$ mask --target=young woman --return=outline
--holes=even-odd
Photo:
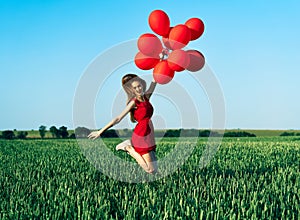
[[[115,118],[99,131],[95,131],[89,134],[87,138],[94,139],[99,137],[105,131],[121,121],[129,112],[130,116],[132,122],[138,122],[134,129],[131,140],[126,140],[116,146],[116,150],[121,150],[125,151],[132,156],[145,171],[151,174],[155,174],[157,171],[157,161],[155,153],[156,145],[154,137],[154,130],[151,118],[153,114],[153,107],[149,101],[150,98],[155,88],[157,83],[153,80],[148,90],[146,92],[146,81],[134,74],[126,74],[122,79],[122,84],[123,88],[127,94],[128,98],[127,105],[123,111]]]

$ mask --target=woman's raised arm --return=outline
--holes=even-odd
[[[98,131],[94,131],[89,134],[88,137],[90,139],[94,139],[92,140],[99,138],[102,133],[118,123],[127,115],[134,106],[135,104],[134,100],[130,101],[123,111],[115,118],[111,120],[108,124]]]
[[[155,89],[156,88],[157,82],[156,83],[154,79],[153,79],[148,89],[145,93],[145,94],[148,99],[150,99],[151,96]]]

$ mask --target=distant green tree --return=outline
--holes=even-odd
[[[279,135],[281,136],[293,136],[296,134],[293,132],[284,132]]]
[[[68,138],[68,134],[69,136],[67,129],[67,127],[63,126],[62,125],[59,129],[59,136],[62,138]]]
[[[116,131],[115,129],[111,129],[107,130],[101,134],[101,137],[106,138],[114,138],[119,137],[119,136]]]
[[[131,130],[127,128],[125,128],[124,130],[123,128],[124,136],[127,137],[131,137],[132,133],[132,130]]]
[[[191,137],[200,136],[200,131],[197,129],[181,129],[182,136]]]
[[[179,137],[180,135],[180,130],[172,129],[169,130],[168,129],[164,135],[164,137]]]
[[[42,125],[39,127],[39,133],[42,139],[45,137],[46,131],[46,126]]]
[[[199,134],[200,137],[209,137],[211,132],[210,130],[202,130],[204,131],[200,131]]]
[[[60,138],[59,130],[54,126],[51,126],[49,130],[52,135],[53,138]]]
[[[6,130],[2,132],[2,138],[10,140],[14,138],[15,138],[15,136],[14,131],[10,130]]]
[[[28,132],[26,131],[19,131],[17,134],[17,138],[20,139],[26,139],[26,138],[28,134]]]
[[[256,135],[248,132],[242,131],[236,132],[233,131],[229,132],[225,132],[224,137],[256,137]]]
[[[132,131],[130,129],[126,128],[124,129],[118,129],[116,132],[118,133],[119,137],[126,138],[131,137],[132,133]]]
[[[90,130],[90,129],[83,127],[77,127],[75,130],[75,134],[77,138],[86,138],[91,131]]]

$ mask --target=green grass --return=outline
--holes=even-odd
[[[224,138],[219,150],[209,165],[202,169],[199,168],[199,160],[206,143],[206,138],[200,138],[197,145],[192,154],[188,159],[175,173],[153,182],[139,183],[133,183],[119,182],[104,175],[90,164],[81,152],[76,140],[0,140],[0,219],[169,219],[299,219],[300,171],[300,140],[296,137],[264,137],[260,138]],[[158,158],[164,157],[176,144],[176,139],[167,138],[158,143],[157,154]],[[132,159],[123,152],[114,152],[114,147],[118,139],[105,139],[107,146],[118,156],[127,160]]]

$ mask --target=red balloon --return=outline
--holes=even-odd
[[[156,57],[152,57],[142,54],[144,53],[138,52],[135,57],[134,61],[137,67],[143,70],[149,70],[155,67],[155,66],[159,61],[160,60],[158,56]]]
[[[189,55],[183,50],[179,49],[177,50],[173,50],[170,54],[167,60],[169,66],[172,70],[177,71],[179,72],[184,70],[189,65],[190,59]]]
[[[168,38],[167,37],[163,37],[162,40],[163,43],[166,48],[171,49],[171,46]]]
[[[165,84],[169,82],[173,79],[175,72],[174,70],[170,69],[166,60],[163,60],[156,64],[156,66],[154,68],[153,73],[153,77],[156,82],[160,84]]]
[[[155,35],[150,33],[147,33],[140,36],[137,43],[138,45],[139,50],[144,54],[150,56],[155,56],[161,53],[162,49],[163,49],[162,44],[159,38]]]
[[[188,53],[190,60],[190,62],[186,69],[192,72],[195,72],[203,68],[203,67],[205,63],[205,59],[202,53],[196,50],[190,50],[186,51]]]
[[[203,34],[204,30],[204,24],[202,20],[198,18],[191,18],[185,22],[185,25],[190,29],[191,33],[191,40],[193,40],[197,39]]]
[[[172,49],[170,43],[168,36],[166,37],[162,37],[162,41],[165,47],[169,48],[167,49]],[[171,31],[173,27],[170,27],[169,32],[170,34],[170,30]]]
[[[151,12],[149,16],[148,21],[150,28],[157,34],[163,36],[167,36],[169,32],[170,24],[170,20],[168,16],[164,11],[160,10],[155,10]]]
[[[174,50],[176,49],[180,49],[187,45],[189,43],[191,35],[190,30],[186,25],[180,24],[172,28],[169,34],[169,39],[171,48]]]

